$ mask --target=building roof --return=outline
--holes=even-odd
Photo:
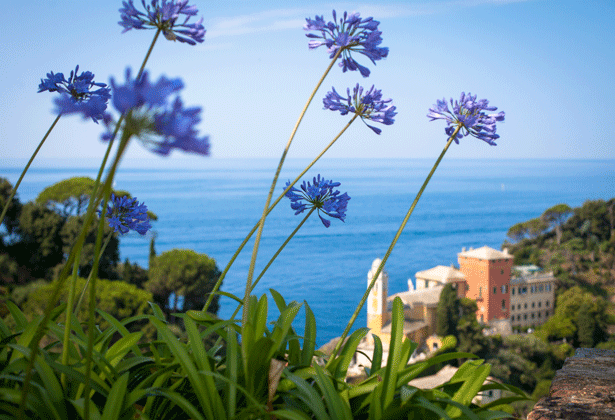
[[[421,329],[427,326],[427,323],[423,321],[414,321],[404,320],[403,329],[403,334],[405,335]],[[382,327],[381,331],[382,333],[391,334],[391,323],[389,322],[384,326]]]
[[[512,285],[529,284],[534,283],[538,283],[546,281],[554,281],[555,279],[553,272],[549,272],[545,273],[537,273],[530,275],[523,276],[511,278],[510,283]]]
[[[458,253],[458,257],[466,257],[479,259],[484,260],[509,259],[513,259],[515,257],[507,252],[501,252],[487,246],[482,247],[473,250],[465,251]]]
[[[423,377],[411,380],[409,383],[409,385],[422,389],[432,389],[442,385],[450,380],[457,371],[459,369],[450,365],[445,365],[440,371],[433,375]]]
[[[416,304],[433,305],[437,305],[441,292],[444,287],[443,285],[438,285],[436,286],[417,290],[398,293],[388,297],[386,301],[392,302],[395,297],[400,297],[404,305],[409,306],[413,306]]]
[[[439,282],[446,283],[450,280],[454,281],[457,280],[464,280],[465,276],[462,272],[452,267],[448,266],[439,265],[427,270],[420,271],[415,274],[416,278],[439,281]]]

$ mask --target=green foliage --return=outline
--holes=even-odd
[[[558,296],[555,313],[540,329],[540,335],[549,340],[565,338],[572,341],[576,347],[583,343],[592,345],[605,340],[608,320],[606,311],[608,304],[605,299],[575,286]]]
[[[546,222],[553,228],[554,228],[556,233],[557,243],[560,244],[562,236],[562,227],[565,222],[573,213],[572,209],[566,204],[558,204],[548,209],[542,214],[541,218]]]
[[[98,275],[100,278],[115,279],[119,278],[116,270],[116,266],[119,261],[119,241],[117,233],[105,221],[103,233],[104,238],[111,237],[99,261]],[[98,229],[99,219],[95,218],[93,222],[89,227],[87,235],[83,246],[81,250],[81,258],[79,266],[79,276],[87,277],[91,270],[94,259],[96,238]],[[83,216],[72,216],[67,219],[61,230],[62,246],[63,253],[67,255],[76,241],[81,231],[85,220]]]
[[[450,283],[448,283],[442,289],[436,311],[436,335],[443,337],[449,335],[457,335],[457,325],[459,321],[460,313],[460,306],[456,291]]]
[[[91,195],[94,188],[95,182],[91,177],[73,177],[68,179],[63,180],[45,188],[37,197],[35,201],[57,211],[64,216],[73,215],[71,214],[81,215],[85,212]]]
[[[140,288],[144,288],[144,284],[148,279],[148,271],[140,266],[136,262],[131,264],[127,257],[125,262],[118,266],[118,270],[119,278],[128,283],[136,286]]]
[[[199,254],[191,250],[173,249],[153,258],[149,268],[149,279],[145,284],[145,288],[153,294],[155,300],[167,314],[181,310],[186,311],[203,307],[214,285],[221,273],[217,267],[215,261],[204,254]],[[208,310],[213,313],[217,313],[219,296],[215,296]],[[169,298],[173,292],[175,296],[174,304],[169,304]],[[183,297],[183,308],[178,307],[179,296]]]
[[[118,319],[125,319],[130,317],[149,313],[149,304],[153,299],[151,293],[121,281],[111,281],[98,279],[97,283],[96,308],[105,312]],[[38,287],[30,286],[27,298],[20,306],[28,319],[32,319],[43,314],[48,304],[55,286],[55,282],[43,284]],[[78,315],[80,319],[86,319],[89,297],[87,293]],[[80,277],[77,281],[77,298],[84,289],[86,280]],[[96,324],[105,329],[109,324],[103,317],[97,315]],[[60,298],[60,302],[66,302],[68,290],[64,290]],[[134,328],[141,328],[146,322],[134,324]],[[64,315],[59,318],[63,319]]]
[[[19,230],[20,240],[11,249],[10,255],[21,265],[28,268],[32,277],[45,277],[48,270],[63,261],[64,257],[61,230],[65,221],[63,217],[41,205],[30,202],[23,206],[19,221]]]
[[[17,194],[13,198],[2,223],[7,232],[9,236],[19,227],[19,216],[21,212],[22,205],[19,200]],[[2,212],[12,191],[13,187],[11,183],[6,178],[0,177],[0,213]],[[4,241],[4,233],[0,238],[0,249],[2,248]]]

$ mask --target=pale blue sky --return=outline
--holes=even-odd
[[[289,157],[314,157],[350,119],[322,109],[322,98],[333,85],[340,92],[359,83],[369,88],[373,83],[399,108],[395,123],[377,136],[358,120],[330,151],[328,157],[380,157],[435,158],[445,144],[444,123],[426,119],[427,110],[439,98],[458,97],[462,91],[474,93],[506,112],[506,121],[498,126],[499,139],[497,148],[470,137],[449,151],[449,158],[615,158],[615,147],[609,127],[615,111],[615,1],[492,0],[347,2],[303,1],[194,1],[207,31],[204,43],[194,47],[159,39],[147,66],[152,76],[181,77],[186,85],[182,95],[185,105],[204,107],[200,133],[211,135],[212,157],[279,157],[302,106],[330,60],[324,48],[309,50],[303,27],[306,17],[321,15],[331,21],[331,9],[356,11],[380,21],[384,46],[390,47],[389,57],[374,65],[358,54],[357,60],[373,72],[366,80],[357,72],[342,73],[336,66],[317,95],[289,152]],[[37,93],[38,84],[48,71],[68,73],[77,65],[96,74],[96,80],[108,83],[110,75],[122,81],[126,66],[138,69],[155,31],[132,31],[121,34],[118,11],[122,1],[57,0],[50,2],[10,2],[3,7],[3,34],[0,44],[0,110],[0,163],[29,157],[54,118],[51,93]],[[38,156],[42,158],[66,157],[74,159],[101,157],[105,147],[98,138],[103,128],[74,116],[63,117]],[[129,150],[125,162],[153,156],[136,143]],[[180,161],[187,156],[175,151],[170,159]]]

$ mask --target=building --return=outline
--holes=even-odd
[[[544,323],[553,314],[554,292],[555,280],[552,273],[542,274],[537,266],[525,266],[513,267],[513,257],[506,249],[499,251],[485,246],[477,249],[463,249],[458,255],[459,269],[440,265],[416,273],[416,288],[408,281],[408,291],[388,296],[388,274],[383,270],[378,277],[368,299],[367,310],[367,325],[371,333],[378,335],[387,350],[390,339],[390,313],[392,301],[395,297],[400,297],[404,306],[404,336],[422,345],[430,339],[429,350],[440,345],[435,337],[437,303],[444,285],[451,283],[456,288],[458,297],[467,297],[476,301],[478,308],[476,315],[479,322],[486,324],[491,332],[506,335],[513,331]],[[367,276],[368,286],[382,260],[375,259]],[[371,334],[367,337],[367,344],[372,345]]]
[[[477,317],[480,322],[486,323],[494,319],[505,319],[509,317],[510,300],[509,287],[512,266],[514,257],[505,249],[501,252],[486,246],[477,249],[463,250],[458,255],[459,267],[465,278],[465,290],[458,291],[458,295],[462,295],[476,301],[478,306]]]
[[[510,281],[510,317],[512,329],[518,331],[544,323],[548,318],[554,314],[555,290],[555,279],[552,272],[542,273],[539,267],[533,266],[517,266],[513,268],[513,275]]]

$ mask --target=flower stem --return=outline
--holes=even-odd
[[[87,288],[92,277],[92,271],[90,271],[90,273],[82,291],[80,297],[74,310],[75,316],[78,316],[79,310],[85,294]],[[102,256],[106,248],[113,236],[113,232],[111,232],[106,239],[102,247],[99,255],[99,259],[103,257]]]
[[[323,150],[295,179],[282,193],[270,207],[267,211],[267,216],[285,195],[301,178],[324,154],[341,136],[355,120],[358,116],[356,113],[353,117],[340,132]],[[260,225],[261,221],[259,220],[246,237],[235,252],[214,286],[202,310],[206,312],[210,305],[215,294],[219,288],[222,282],[233,263],[251,237]]]
[[[368,297],[370,292],[383,269],[386,262],[398,240],[421,196],[435,171],[448,149],[460,130],[461,126],[458,126],[449,139],[447,143],[423,184],[406,215],[379,266],[374,274],[370,283],[359,304],[353,314],[342,335],[330,356],[325,366],[327,368],[336,356],[360,312]]]
[[[101,252],[102,238],[104,234],[104,230],[105,216],[100,216],[99,221],[94,253],[95,257],[90,275],[91,279],[89,289],[88,322],[87,333],[88,337],[86,354],[85,359],[85,371],[84,396],[85,400],[84,417],[87,420],[89,416],[89,411],[91,384],[91,376],[95,325],[94,320],[96,305],[95,297],[96,295],[96,285],[98,270],[99,260]],[[123,154],[126,149],[131,136],[131,132],[124,129],[113,163],[107,174],[105,182],[100,193],[103,195],[102,208],[105,209],[111,193],[113,180]]]
[[[13,188],[9,197],[0,216],[0,226],[11,204],[11,202],[14,197],[21,182],[29,168],[34,159],[46,140],[60,118],[62,114],[58,114],[58,115],[44,136],[36,149],[32,155],[24,169],[21,174],[17,182]]]
[[[264,208],[255,240],[251,259],[247,278],[244,299],[244,306],[242,316],[242,324],[246,324],[248,313],[248,299],[251,288],[251,283],[256,261],[257,254],[261,236],[265,221],[269,211],[269,205],[280,173],[286,156],[300,124],[310,104],[321,85],[341,53],[344,49],[341,47],[335,55],[314,89],[302,111],[295,125],[282,155],[273,180]]]
[[[298,231],[307,220],[316,208],[312,207],[308,213],[284,242],[273,256],[254,282],[251,287],[250,294],[254,289],[259,281],[273,262]],[[233,319],[239,310],[243,303],[239,303],[235,311],[229,319]]]

